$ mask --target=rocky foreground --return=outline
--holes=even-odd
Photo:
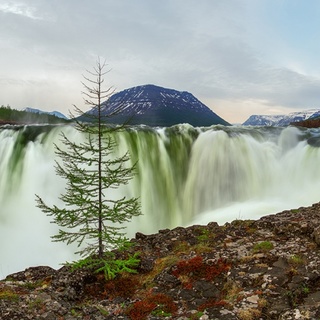
[[[73,273],[66,267],[56,270],[49,267],[37,267],[13,274],[0,282],[0,320],[25,319],[63,319],[67,320],[84,319],[217,319],[320,319],[320,203],[310,207],[287,211],[264,217],[257,221],[236,221],[220,226],[213,222],[205,226],[195,226],[170,230],[161,230],[158,234],[150,235],[137,234],[133,242],[132,252],[140,252],[141,262],[136,274],[125,274],[113,280],[106,281],[102,275],[79,270]]]

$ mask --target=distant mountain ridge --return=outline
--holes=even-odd
[[[248,126],[287,126],[294,122],[298,122],[306,120],[315,118],[320,116],[320,109],[308,109],[310,110],[306,110],[298,112],[293,112],[286,115],[252,115],[241,125]]]
[[[134,87],[124,90],[111,96],[107,101],[103,103],[101,110],[104,115],[117,113],[108,119],[112,123],[127,123],[131,125],[143,124],[151,126],[162,126],[166,127],[183,123],[188,123],[194,126],[209,126],[217,124],[230,125],[229,123],[220,117],[196,98],[190,93],[185,91],[179,91],[148,84]],[[96,115],[97,111],[95,107],[87,113]],[[118,114],[116,110],[121,110]]]
[[[55,116],[59,118],[65,119],[66,120],[68,119],[65,115],[58,111],[53,111],[49,112],[38,109],[33,108],[29,107],[26,107],[23,111],[35,113],[42,114],[47,114]]]

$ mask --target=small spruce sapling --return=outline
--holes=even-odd
[[[86,121],[75,120],[75,129],[81,132],[85,138],[84,142],[79,143],[72,141],[63,133],[61,141],[65,147],[55,146],[58,157],[61,161],[56,161],[56,173],[66,180],[65,193],[59,196],[65,206],[60,208],[55,205],[49,207],[40,196],[36,195],[37,206],[45,213],[52,218],[52,222],[59,226],[59,232],[51,238],[55,241],[62,241],[68,244],[77,243],[79,249],[77,252],[84,258],[70,264],[75,268],[89,268],[99,272],[104,272],[106,278],[111,279],[121,272],[134,272],[134,267],[138,266],[139,260],[137,255],[126,255],[121,259],[116,257],[113,249],[126,249],[130,243],[126,237],[124,223],[141,214],[139,202],[137,198],[122,197],[115,200],[108,196],[108,191],[126,184],[131,180],[135,173],[135,165],[131,165],[129,153],[118,156],[115,151],[117,145],[113,135],[118,131],[123,130],[123,126],[111,126],[106,124],[114,114],[103,115],[102,108],[113,92],[113,88],[103,89],[104,75],[110,71],[105,71],[106,64],[98,60],[93,71],[87,71],[90,76],[84,76],[85,82],[82,83],[85,89],[83,93],[85,104],[90,106],[94,112],[84,113],[75,106],[76,113],[85,117]]]

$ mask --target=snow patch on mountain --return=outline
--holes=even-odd
[[[121,114],[128,112],[142,114],[152,107],[170,108],[181,109],[186,106],[181,102],[187,103],[189,109],[191,108],[195,110],[205,110],[211,112],[213,112],[190,93],[183,91],[182,92],[171,89],[164,88],[153,85],[144,85],[127,89],[115,94],[105,103],[104,107],[105,111],[114,111],[121,107]]]
[[[217,124],[229,125],[230,124],[217,115],[209,108],[188,92],[165,88],[149,84],[134,87],[124,90],[113,95],[106,101],[102,104],[101,109],[102,114],[107,115],[112,115],[109,119],[110,122],[117,123],[125,123],[129,120],[129,124],[143,124],[151,126],[170,126],[182,123],[188,123],[194,126],[209,126]],[[94,114],[97,112],[95,107],[87,113]]]
[[[287,126],[291,124],[289,123],[303,121],[309,119],[315,118],[320,116],[320,109],[307,109],[309,110],[305,110],[297,112],[293,112],[286,115],[252,115],[241,125],[248,126]]]

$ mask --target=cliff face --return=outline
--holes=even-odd
[[[125,274],[113,280],[106,281],[102,275],[93,274],[85,270],[72,272],[66,267],[57,270],[47,267],[28,268],[24,271],[10,275],[0,283],[0,319],[11,319],[184,319],[320,319],[320,203],[310,207],[287,211],[274,215],[266,216],[256,221],[243,221],[239,220],[220,226],[213,222],[205,226],[195,226],[170,230],[162,230],[153,235],[137,234],[133,241],[132,252],[140,251],[141,262],[136,274]]]

